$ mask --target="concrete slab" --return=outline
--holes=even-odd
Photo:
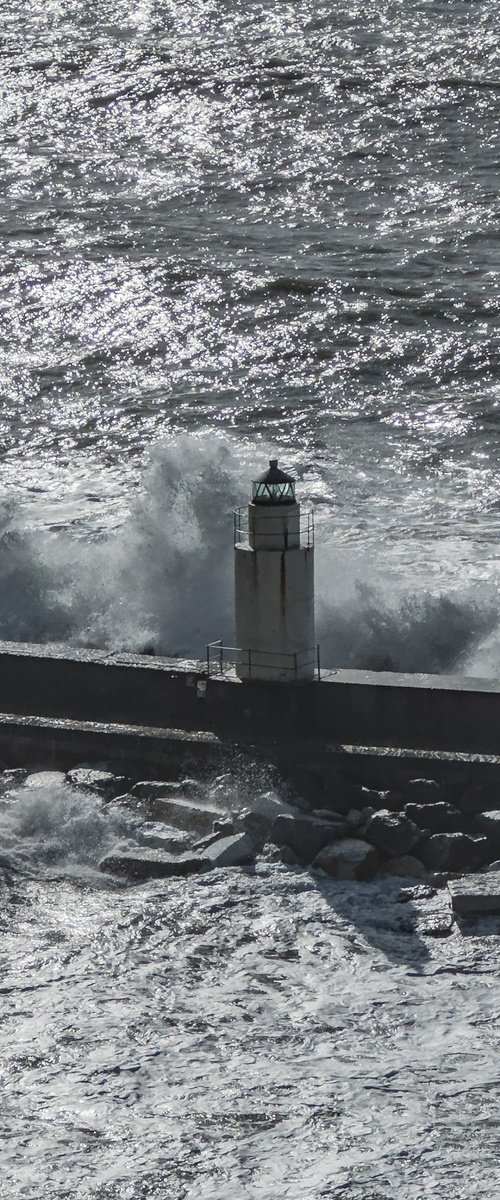
[[[462,914],[477,913],[500,913],[500,870],[494,872],[489,871],[482,874],[470,875],[449,882],[448,888],[454,912]]]

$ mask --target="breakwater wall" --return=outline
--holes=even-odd
[[[125,654],[114,654],[72,647],[0,642],[0,712],[6,714],[190,731],[209,731],[226,740],[248,745],[285,739],[313,740],[325,744],[491,755],[500,755],[500,682],[468,678],[342,670],[325,672],[320,682],[285,684],[250,680],[242,682],[230,676],[206,677],[203,662]]]

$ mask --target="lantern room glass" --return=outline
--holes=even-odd
[[[282,483],[254,482],[252,489],[252,499],[254,503],[273,504],[288,504],[295,503],[295,495],[293,483]]]

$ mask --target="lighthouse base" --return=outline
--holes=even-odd
[[[299,547],[283,551],[255,550],[245,544],[235,546],[236,641],[239,649],[236,673],[241,680],[256,679],[280,682],[314,679],[316,663],[314,617],[314,588],[313,547]]]

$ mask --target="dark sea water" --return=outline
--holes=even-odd
[[[2,10],[0,131],[2,151],[0,214],[3,252],[0,273],[2,516],[0,634],[9,638],[54,639],[202,654],[206,638],[231,637],[231,505],[247,499],[251,475],[275,452],[299,479],[301,497],[315,504],[318,530],[318,611],[324,660],[351,665],[495,673],[500,667],[500,639],[497,631],[499,510],[499,19],[494,3],[323,3],[221,4],[5,3]],[[200,613],[196,595],[209,577],[207,602]]]
[[[232,505],[247,500],[252,475],[277,453],[316,516],[318,629],[324,663],[494,675],[500,670],[499,219],[499,16],[493,0],[250,3],[3,0],[0,28],[0,375],[0,636],[202,655],[207,638],[232,638]],[[0,998],[3,1156],[0,1195],[8,1200],[401,1200],[492,1198],[498,1190],[499,989],[497,931],[433,942],[402,932],[394,915],[394,884],[329,886],[321,877],[263,862],[255,874],[232,870],[185,882],[127,888],[104,883],[95,866],[104,850],[134,832],[107,824],[99,806],[52,779],[5,798],[0,825],[3,884]],[[236,778],[229,806],[243,800]]]

